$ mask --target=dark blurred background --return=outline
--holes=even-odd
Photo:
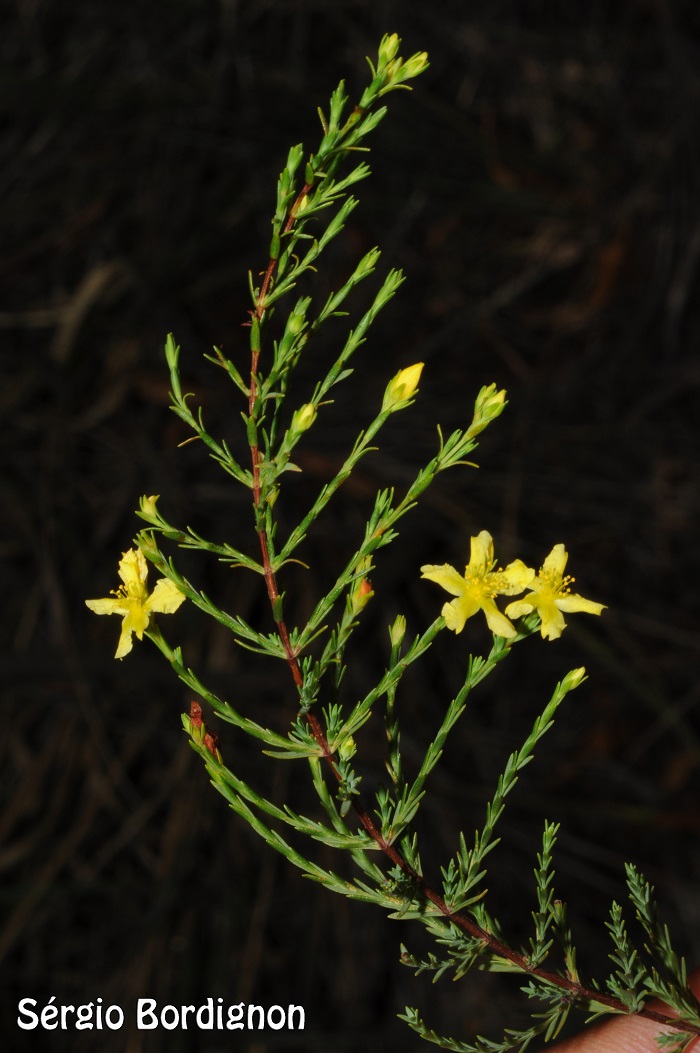
[[[431,622],[445,596],[418,576],[422,562],[466,563],[470,534],[488,528],[504,563],[517,555],[537,565],[555,542],[566,542],[577,590],[609,606],[601,620],[579,615],[558,643],[529,642],[482,687],[432,779],[420,829],[424,868],[433,880],[456,846],[458,830],[474,831],[507,755],[522,739],[558,677],[584,663],[591,677],[573,696],[512,801],[492,863],[491,906],[512,938],[525,940],[534,899],[531,877],[543,816],[563,822],[556,862],[559,896],[568,900],[584,976],[604,973],[609,949],[600,918],[623,893],[623,862],[634,859],[656,885],[681,951],[700,963],[698,764],[700,760],[698,489],[700,197],[699,193],[700,13],[691,1],[414,3],[409,0],[170,0],[166,3],[13,0],[2,15],[0,328],[2,639],[0,1029],[6,1049],[48,1050],[354,1053],[426,1048],[395,1018],[406,1003],[418,1005],[432,1027],[464,1038],[522,1020],[517,981],[480,975],[432,986],[399,965],[399,942],[424,950],[421,931],[325,893],[263,847],[211,788],[179,725],[190,697],[148,643],[114,663],[119,621],[92,617],[82,602],[115,588],[117,559],[135,534],[138,495],[158,492],[167,518],[255,551],[246,497],[192,444],[169,409],[162,346],[168,330],[182,343],[185,381],[204,407],[211,430],[239,447],[241,401],[203,357],[215,343],[246,370],[247,271],[264,269],[277,176],[292,142],[318,142],[317,113],[342,75],[355,97],[383,32],[399,32],[405,54],[428,49],[432,66],[413,91],[389,97],[390,112],[373,143],[371,180],[356,188],[362,202],[309,291],[324,297],[374,243],[384,248],[380,270],[402,266],[408,279],[357,357],[355,374],[309,435],[280,513],[290,522],[333,473],[398,367],[426,362],[418,405],[395,418],[306,546],[310,571],[293,568],[285,581],[301,619],[358,539],[376,488],[405,485],[435,450],[436,430],[465,425],[478,387],[495,380],[511,403],[477,450],[480,467],[443,475],[381,559],[345,685],[349,702],[372,683],[387,661],[387,625],[403,611],[411,637]],[[116,1004],[131,1014],[137,997],[197,1005],[207,998],[305,1006],[306,1032],[19,1032],[14,1022],[19,997]],[[206,681],[246,713],[284,731],[295,711],[287,673],[234,648],[224,632],[185,608],[163,627]],[[477,619],[460,637],[441,638],[426,666],[408,676],[399,701],[407,766],[415,765],[464,674],[468,650],[488,647],[486,627]],[[277,799],[311,811],[302,764],[277,767],[232,729],[215,722],[225,759]],[[186,558],[186,569],[249,621],[269,625],[258,581],[224,567]],[[360,737],[364,783],[370,792],[384,769],[380,714]],[[301,366],[300,398],[345,331],[340,321]],[[329,849],[317,855],[325,867],[344,868]],[[362,288],[350,304],[360,312],[371,292]]]

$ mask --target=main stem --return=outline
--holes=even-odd
[[[382,834],[359,796],[352,796],[352,806],[362,826],[389,860],[410,878],[422,895],[436,907],[443,916],[470,936],[482,942],[492,954],[506,960],[519,970],[545,983],[571,993],[572,999],[603,1005],[620,1014],[628,1014],[629,1010],[621,1000],[589,988],[572,979],[529,964],[527,959],[466,915],[451,911],[446,902],[407,861],[395,847]],[[269,541],[264,525],[257,528],[268,596],[273,612],[278,609],[279,592],[275,574],[271,563]],[[343,782],[325,733],[313,711],[307,711],[305,715],[311,733],[336,781]],[[297,689],[303,687],[303,675],[284,618],[275,619],[275,625],[284,649],[288,666]],[[270,258],[258,294],[253,313],[260,331],[266,308],[265,301],[272,284],[278,260]],[[635,1014],[663,1026],[700,1035],[700,1027],[684,1023],[645,1006]],[[250,445],[253,480],[253,498],[258,523],[263,524],[259,514],[261,497],[259,445],[255,443]],[[248,409],[253,420],[258,395],[257,376],[261,348],[254,346],[251,355],[251,372]],[[312,186],[306,183],[292,205],[282,233],[287,235],[293,226],[300,203]]]

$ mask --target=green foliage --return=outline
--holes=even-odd
[[[207,688],[151,618],[145,631],[171,665],[176,675],[226,722],[259,741],[270,758],[307,764],[319,814],[308,817],[273,803],[227,766],[198,715],[183,715],[183,725],[215,788],[268,845],[329,890],[382,907],[394,919],[421,924],[436,947],[423,959],[402,948],[402,962],[419,973],[462,979],[472,968],[517,974],[533,1007],[531,1027],[505,1030],[501,1038],[462,1041],[438,1035],[410,1008],[402,1018],[426,1041],[459,1053],[491,1053],[527,1049],[535,1039],[554,1040],[573,1006],[588,1014],[639,1013],[669,1024],[659,1047],[681,1051],[700,1031],[700,1007],[688,989],[685,964],[674,952],[666,927],[658,922],[651,888],[632,866],[628,868],[629,896],[644,943],[635,945],[619,904],[611,908],[612,973],[602,984],[581,980],[564,904],[555,897],[553,858],[558,825],[545,821],[535,873],[532,931],[526,947],[515,947],[486,908],[488,866],[506,803],[566,698],[584,680],[583,669],[574,669],[557,685],[522,745],[512,751],[498,777],[480,829],[458,833],[455,855],[440,867],[439,888],[424,875],[414,823],[448,738],[465,713],[471,695],[516,646],[532,646],[546,609],[561,596],[541,569],[533,611],[517,621],[512,639],[496,635],[486,656],[470,655],[462,686],[444,708],[436,730],[411,776],[402,759],[398,698],[404,673],[424,656],[446,625],[443,615],[406,643],[406,619],[400,614],[388,634],[385,672],[363,698],[349,702],[342,689],[347,650],[372,592],[369,576],[382,550],[396,539],[398,525],[441,471],[468,463],[477,435],[502,413],[506,396],[491,385],[477,392],[472,422],[444,438],[438,427],[437,451],[401,495],[391,489],[378,491],[361,539],[303,625],[288,625],[277,578],[290,560],[302,557],[307,533],[375,442],[392,413],[411,406],[422,364],[404,369],[374,401],[378,411],[363,427],[340,468],[285,537],[278,539],[276,509],[295,450],[321,413],[329,412],[329,395],[346,379],[376,317],[402,286],[402,273],[388,269],[369,307],[339,343],[340,349],[322,369],[308,404],[287,407],[288,385],[310,339],[333,318],[344,318],[356,286],[374,277],[380,262],[380,250],[372,248],[322,305],[297,290],[306,274],[315,268],[358,204],[348,191],[370,174],[366,162],[355,160],[387,111],[376,102],[427,68],[425,54],[401,60],[397,36],[383,37],[370,83],[356,106],[350,108],[343,83],[332,93],[327,113],[320,113],[323,135],[315,154],[294,145],[279,176],[267,265],[259,283],[250,274],[250,370],[246,373],[217,348],[208,359],[232,381],[250,454],[250,466],[240,465],[225,442],[209,434],[202,410],[181,387],[179,347],[171,334],[165,344],[173,410],[233,482],[250,490],[260,558],[248,554],[245,541],[212,541],[166,520],[153,497],[142,499],[139,514],[147,525],[135,540],[149,562],[204,614],[225,627],[239,646],[285,662],[290,674],[290,725],[285,734],[255,721]],[[258,575],[268,597],[276,629],[265,633],[223,610],[182,573],[160,545],[191,550]],[[365,801],[357,768],[355,735],[372,718],[382,719],[386,743],[386,779]],[[353,879],[322,867],[296,846],[298,841],[316,843],[350,855]],[[648,997],[660,998],[679,1014],[679,1023],[647,1008]],[[465,603],[479,597],[477,586],[463,578]]]

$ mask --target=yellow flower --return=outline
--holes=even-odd
[[[492,633],[509,638],[516,636],[516,629],[504,614],[498,610],[494,597],[500,594],[515,595],[527,588],[534,578],[534,571],[518,559],[511,563],[504,569],[495,570],[495,565],[492,536],[486,531],[482,531],[478,536],[471,538],[470,562],[462,576],[450,565],[428,565],[421,567],[422,576],[437,583],[457,598],[444,604],[441,612],[448,628],[457,633],[461,632],[467,619],[482,609]]]
[[[566,624],[562,612],[585,612],[600,615],[605,606],[570,592],[570,585],[575,579],[570,576],[563,576],[568,556],[563,544],[556,544],[546,558],[541,569],[530,587],[531,591],[522,599],[509,604],[505,611],[510,618],[517,618],[537,610],[541,620],[541,637],[553,640],[560,636]]]
[[[119,575],[123,584],[111,593],[113,597],[85,601],[88,608],[97,614],[119,614],[123,619],[121,632],[115,658],[121,659],[132,650],[132,632],[141,640],[153,613],[174,613],[185,599],[184,595],[169,579],[161,578],[156,582],[153,592],[149,595],[146,585],[148,566],[141,549],[131,549],[122,555],[119,565]]]

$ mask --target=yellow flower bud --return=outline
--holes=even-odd
[[[294,412],[291,423],[290,432],[299,434],[309,429],[315,420],[317,413],[317,408],[312,402],[304,405]]]
[[[421,362],[405,368],[398,372],[389,383],[385,391],[382,407],[382,412],[392,412],[397,409],[404,407],[416,392],[424,364]]]
[[[385,75],[388,81],[391,81],[399,79],[399,75],[402,71],[403,65],[401,58],[395,58],[388,62],[384,70]]]
[[[139,505],[142,516],[154,522],[159,522],[159,517],[158,512],[156,507],[156,503],[159,498],[159,495],[154,495],[141,497]]]
[[[378,64],[381,69],[396,57],[400,44],[400,37],[395,33],[384,35],[380,43],[378,56],[379,60]]]
[[[425,70],[429,65],[427,52],[416,53],[402,64],[401,75],[401,80],[410,79],[417,76]]]
[[[493,383],[487,386],[482,387],[475,402],[473,421],[467,432],[467,437],[473,438],[485,429],[491,421],[500,415],[506,403],[506,394],[505,390],[496,391],[496,385]]]
[[[356,744],[353,737],[349,736],[342,741],[338,747],[338,755],[341,761],[349,761],[356,754]]]
[[[488,413],[491,417],[495,416],[502,411],[505,401],[506,392],[503,390],[497,391],[494,382],[486,387],[482,387],[477,398],[475,405],[475,411],[484,415]]]
[[[585,667],[580,667],[570,671],[562,681],[562,687],[568,691],[573,690],[581,684],[586,677],[586,672]]]
[[[404,637],[406,629],[406,620],[404,615],[398,615],[393,624],[389,630],[391,643],[393,647],[398,647],[401,643]]]

